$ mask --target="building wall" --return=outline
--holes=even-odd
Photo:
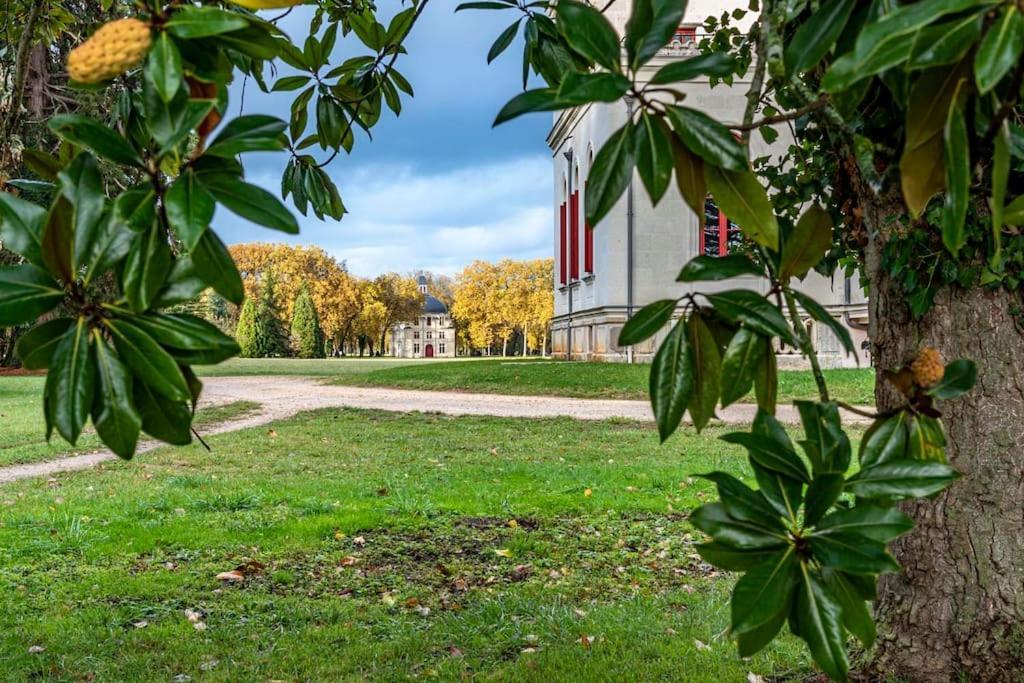
[[[583,273],[585,183],[593,156],[630,115],[627,102],[590,105],[557,114],[548,141],[553,153],[553,238],[555,265],[553,289],[555,314],[552,321],[552,346],[555,357],[567,357],[571,326],[572,358],[603,360],[627,360],[631,351],[618,347],[618,334],[630,313],[655,300],[681,296],[696,289],[707,292],[741,287],[767,292],[767,280],[755,278],[739,278],[717,283],[682,284],[674,280],[681,266],[699,253],[704,217],[692,213],[673,183],[659,205],[654,206],[635,172],[632,185],[593,231],[594,273]],[[848,284],[841,275],[830,279],[813,272],[795,287],[819,300],[836,318],[848,322],[857,348],[866,337],[859,324],[866,322],[866,300],[856,281]],[[733,85],[711,87],[706,78],[684,83],[685,105],[728,123],[741,120],[749,80],[737,78]],[[562,204],[566,205],[566,222],[570,224],[571,191],[578,192],[580,281],[563,284],[560,280]],[[862,352],[857,359],[844,357],[832,332],[813,323],[810,331],[819,339],[823,365],[838,366],[869,362]],[[690,2],[684,22],[698,23],[709,14],[746,6],[745,2],[710,2]],[[792,140],[786,128],[779,128],[779,139],[769,147],[758,134],[751,138],[751,157],[780,155]],[[607,15],[622,30],[630,12],[627,0],[618,0]],[[651,342],[634,347],[631,354],[646,360],[667,330]],[[629,281],[629,211],[633,211],[632,288]],[[648,65],[649,74],[678,57],[660,55]],[[780,355],[780,365],[799,365],[799,356]],[[572,164],[565,156],[571,152]]]
[[[392,356],[399,358],[428,358],[426,347],[430,344],[433,348],[433,358],[454,358],[456,354],[456,334],[450,318],[447,314],[430,314],[431,324],[426,324],[427,315],[422,316],[414,323],[403,323],[392,328]]]

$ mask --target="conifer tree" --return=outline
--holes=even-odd
[[[291,326],[291,341],[293,354],[300,358],[324,358],[324,344],[323,333],[316,308],[307,287],[303,285],[294,305],[294,311]]]
[[[256,345],[256,340],[257,336],[256,331],[257,326],[256,311],[256,306],[252,298],[247,298],[244,302],[241,308],[235,333],[235,338],[240,348],[240,356],[249,358],[258,356]]]
[[[254,349],[256,357],[283,357],[288,355],[288,338],[279,308],[275,299],[276,276],[272,270],[268,270],[261,288],[259,301],[256,306],[255,345]]]

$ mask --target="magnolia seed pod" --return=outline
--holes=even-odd
[[[931,347],[924,347],[910,366],[914,381],[919,387],[928,388],[935,386],[943,379],[945,368],[942,357],[936,349]]]
[[[100,27],[90,38],[70,52],[67,63],[67,71],[72,80],[82,83],[100,83],[124,73],[141,62],[150,48],[152,41],[150,26],[146,22],[133,18],[125,18],[110,22]]]

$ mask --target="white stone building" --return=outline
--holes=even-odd
[[[618,346],[618,333],[630,315],[654,300],[680,296],[692,290],[712,291],[742,287],[767,290],[765,279],[743,278],[690,285],[675,282],[676,275],[685,262],[698,254],[725,255],[739,231],[709,199],[703,216],[694,215],[673,184],[655,208],[637,174],[610,213],[592,231],[583,226],[583,210],[588,171],[595,155],[607,138],[627,121],[633,104],[623,101],[608,104],[594,104],[557,113],[547,141],[553,153],[554,181],[554,316],[552,320],[552,346],[555,357],[605,361],[648,360],[668,330],[642,344],[630,348]],[[813,272],[797,287],[813,296],[850,329],[858,350],[866,338],[867,304],[856,280],[850,281],[840,275],[829,280]],[[675,40],[646,66],[649,75],[669,61],[696,55],[695,43],[700,41],[704,17],[747,7],[746,0],[691,0]],[[711,87],[706,78],[682,84],[686,105],[727,123],[737,123],[742,119],[749,80],[737,78],[732,86]],[[854,365],[857,360],[845,356],[833,332],[809,319],[805,321],[826,366]],[[616,0],[606,15],[622,35],[630,13],[629,0]],[[768,155],[773,151],[756,133],[751,139],[751,157]],[[791,349],[780,351],[780,366],[799,365],[803,360]],[[787,144],[786,131],[781,128],[777,147]],[[860,350],[862,366],[868,360]]]
[[[419,291],[424,295],[424,303],[417,320],[402,322],[392,327],[392,356],[399,358],[454,358],[456,354],[456,333],[447,308],[444,303],[427,292],[428,286],[426,277],[421,274],[418,278]]]

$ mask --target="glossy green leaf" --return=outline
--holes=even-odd
[[[191,251],[192,264],[195,275],[227,300],[237,305],[241,304],[244,297],[244,289],[240,274],[227,248],[213,230],[208,230],[203,233],[195,249]]]
[[[948,68],[942,67],[924,72],[917,80],[911,90],[907,105],[905,143],[899,165],[902,189],[907,206],[915,217],[920,215],[931,198],[946,187],[946,175],[944,161],[944,135],[949,109],[958,90],[966,75],[962,66]]]
[[[928,68],[958,63],[977,42],[981,34],[984,15],[986,10],[982,9],[948,21],[934,24],[923,29],[916,34],[908,61],[908,67],[914,69]]]
[[[812,297],[797,290],[790,290],[797,302],[812,319],[827,326],[840,342],[847,354],[857,357],[856,350],[852,337],[848,328]]]
[[[980,93],[984,94],[994,88],[997,84],[1019,60],[1024,47],[1024,18],[1017,6],[1011,4],[1004,6],[995,22],[986,30],[974,59],[974,69],[975,83]]]
[[[565,74],[558,90],[557,99],[564,106],[587,104],[591,102],[613,102],[622,98],[631,85],[631,81],[621,74],[607,72],[585,73],[571,71]]]
[[[913,528],[913,520],[895,507],[870,505],[862,502],[852,508],[836,510],[819,521],[815,535],[826,535],[834,533],[851,533],[858,534],[882,543],[888,543]]]
[[[187,445],[192,441],[191,428],[192,413],[187,401],[171,401],[156,393],[145,384],[136,380],[133,385],[133,398],[141,418],[142,430],[160,440],[173,445]]]
[[[750,290],[736,289],[707,295],[708,300],[719,315],[731,321],[742,324],[767,337],[780,337],[783,341],[794,345],[790,328],[778,308],[757,292]]]
[[[556,111],[565,108],[558,96],[558,91],[554,88],[539,88],[541,89],[527,90],[517,95],[507,102],[499,112],[493,124],[495,126],[528,113]]]
[[[705,177],[708,189],[721,210],[728,215],[730,220],[738,224],[744,235],[759,244],[774,251],[778,250],[779,242],[779,229],[777,219],[766,191],[753,173],[747,167],[737,172],[705,164]]]
[[[706,255],[699,255],[691,259],[682,269],[676,279],[679,282],[718,281],[735,277],[750,276],[763,276],[763,269],[753,262],[748,256],[740,254],[732,254],[722,257],[714,257]]]
[[[189,399],[190,395],[187,384],[176,362],[151,336],[136,326],[122,319],[106,319],[104,322],[116,347],[118,354],[137,379],[149,386],[157,393],[173,401],[184,401]]]
[[[797,561],[794,546],[788,546],[764,562],[748,570],[735,585],[731,601],[731,633],[738,635],[764,628],[767,624],[782,623],[790,611],[796,580]]]
[[[854,574],[875,574],[899,570],[899,563],[887,552],[884,544],[862,535],[848,531],[835,531],[827,534],[812,535],[809,542],[811,550],[816,560],[831,568]]]
[[[16,343],[15,350],[23,368],[27,370],[40,370],[49,368],[52,364],[54,355],[63,337],[71,328],[74,323],[73,319],[65,317],[59,317],[37,325],[19,337]]]
[[[814,525],[823,517],[838,499],[843,490],[845,480],[843,474],[836,472],[823,472],[815,475],[805,493],[805,524]]]
[[[693,423],[698,432],[703,429],[714,415],[720,393],[722,360],[717,342],[701,314],[695,310],[686,322],[688,343],[693,361],[693,390],[688,406]]]
[[[819,576],[804,563],[800,569],[800,579],[796,592],[796,605],[794,613],[794,624],[798,633],[807,643],[816,664],[831,678],[838,681],[846,680],[849,666],[841,623],[841,607]]]
[[[654,356],[650,371],[649,390],[652,406],[662,443],[675,431],[681,421],[694,389],[694,359],[686,336],[686,326],[681,320],[672,329]]]
[[[98,277],[114,268],[127,254],[135,238],[136,234],[108,215],[101,223],[92,252],[87,259],[87,264],[82,276],[83,285],[88,285]]]
[[[58,175],[62,193],[72,206],[72,220],[73,240],[71,270],[76,271],[88,261],[102,228],[101,221],[106,209],[105,190],[96,160],[91,154],[81,153]]]
[[[47,215],[42,234],[41,249],[43,259],[49,272],[66,283],[72,282],[75,278],[75,273],[73,261],[74,243],[73,208],[71,204],[63,195],[59,195],[54,201]]]
[[[257,224],[291,234],[298,234],[299,228],[296,219],[281,201],[261,187],[223,176],[211,176],[202,179],[202,183],[218,201],[235,214]]]
[[[631,16],[626,28],[625,44],[630,67],[635,70],[653,58],[670,40],[682,21],[686,3],[675,0],[636,0],[632,9]]]
[[[779,552],[777,548],[773,547],[753,549],[741,549],[713,541],[697,545],[696,549],[704,561],[713,566],[729,571],[744,571],[764,562]]]
[[[48,387],[52,389],[52,393],[48,391],[49,397],[53,404],[53,422],[59,433],[71,444],[75,445],[89,415],[94,395],[95,368],[92,362],[90,350],[91,337],[86,317],[79,317],[57,346],[50,368],[50,374],[54,376],[52,386],[48,381]]]
[[[90,117],[76,114],[60,114],[52,117],[48,124],[51,130],[63,139],[91,150],[99,156],[119,164],[136,167],[142,166],[138,155],[125,139],[113,129]]]
[[[830,0],[820,4],[810,17],[802,23],[786,46],[784,60],[790,73],[799,74],[817,65],[834,45],[842,32],[856,3],[855,0]]]
[[[925,392],[939,400],[946,400],[958,397],[972,389],[976,381],[977,375],[977,367],[973,360],[966,359],[958,359],[946,365],[942,380],[935,386]]]
[[[636,344],[649,338],[655,334],[669,322],[676,308],[677,301],[673,299],[665,299],[653,302],[645,306],[626,322],[619,335],[618,345],[625,346]]]
[[[621,71],[619,38],[611,24],[599,10],[589,5],[571,0],[560,0],[557,9],[557,19],[560,30],[573,49],[587,58],[611,71],[617,72]]]
[[[44,208],[15,196],[7,192],[0,192],[0,240],[6,249],[14,251],[36,266],[45,267],[41,249],[41,245],[47,212]]]
[[[903,458],[879,463],[863,469],[847,480],[846,490],[852,494],[866,498],[900,499],[919,498],[928,496],[943,490],[962,475],[948,465],[936,462],[921,461]]]
[[[680,60],[673,60],[659,69],[651,78],[650,83],[654,85],[664,85],[692,80],[702,76],[712,76],[720,78],[728,77],[734,73],[737,67],[735,59],[729,54],[725,52],[714,52]]]
[[[837,404],[832,402],[795,401],[807,439],[801,443],[807,453],[815,472],[845,472],[848,468],[851,458],[851,447],[848,438],[842,428]]]
[[[778,513],[759,491],[751,489],[735,477],[725,472],[713,472],[696,476],[715,482],[721,503],[730,517],[739,520],[751,522],[765,528],[780,531],[786,531]]]
[[[850,580],[847,574],[837,571],[825,570],[822,575],[827,587],[840,606],[842,615],[842,623],[862,644],[866,649],[870,649],[874,642],[876,635],[876,626],[864,598],[858,592],[857,588]]]
[[[97,383],[96,399],[92,408],[93,423],[100,438],[119,457],[129,459],[134,455],[141,426],[141,419],[133,404],[132,395],[132,379],[127,369],[113,351],[97,332],[94,343]]]
[[[892,460],[905,458],[907,450],[907,412],[901,411],[890,417],[878,420],[871,426],[862,439],[860,448],[859,459],[862,468],[866,468],[877,463],[882,463]]]
[[[0,326],[7,327],[31,322],[63,301],[65,293],[50,276],[32,265],[25,265],[0,267]]]
[[[750,391],[766,350],[764,338],[748,328],[740,328],[732,338],[723,356],[721,386],[721,403],[724,408],[745,396]]]
[[[285,147],[284,131],[287,127],[287,123],[275,117],[266,115],[247,115],[238,117],[228,122],[206,150],[205,154],[213,156],[232,158],[242,153],[253,151],[278,151]]]
[[[487,55],[487,64],[492,62],[509,47],[515,38],[520,24],[521,18],[509,26],[501,33],[492,45]]]
[[[653,204],[657,204],[665,194],[671,181],[673,169],[673,156],[669,139],[670,133],[659,118],[650,115],[645,112],[641,117],[634,134],[636,147],[635,157],[637,170]]]
[[[779,278],[784,281],[792,277],[803,278],[811,268],[817,265],[831,248],[833,243],[832,233],[833,222],[829,213],[818,204],[813,204],[799,218],[793,230],[787,237],[782,247],[782,254],[779,270]]]
[[[161,230],[155,225],[148,230],[137,235],[127,255],[121,277],[123,291],[132,309],[136,312],[142,312],[149,308],[156,295],[162,288],[170,270],[172,257],[169,245]]]
[[[147,183],[136,186],[121,193],[114,202],[113,213],[115,219],[130,229],[141,232],[148,229],[154,224],[156,216],[156,196],[152,186]]]
[[[166,31],[162,31],[157,34],[146,60],[145,77],[164,102],[170,102],[181,86],[183,74],[181,54]]]
[[[962,107],[955,103],[951,106],[944,132],[944,158],[946,169],[946,192],[941,219],[943,243],[949,252],[955,256],[966,242],[965,223],[970,196],[971,174],[969,141],[967,127]]]
[[[750,456],[756,463],[765,468],[800,482],[808,483],[811,481],[805,465],[796,452],[774,440],[758,434],[743,432],[734,432],[723,435],[721,439],[726,442],[740,445],[746,448]]]
[[[764,338],[762,342],[765,347],[765,351],[755,373],[754,380],[755,394],[759,409],[769,414],[774,414],[776,408],[778,388],[778,379],[777,360],[770,338]]]
[[[786,537],[780,532],[743,520],[737,520],[728,515],[721,503],[710,503],[699,507],[691,513],[689,520],[692,525],[710,536],[718,543],[741,549],[756,549],[781,548],[787,544]]]
[[[601,148],[593,162],[589,175],[587,189],[585,196],[585,215],[588,226],[596,226],[607,215],[620,198],[628,186],[634,170],[635,158],[634,126],[628,123],[612,134]]]
[[[181,363],[189,365],[198,364],[213,364],[221,362],[239,353],[239,348],[235,340],[222,332],[214,325],[196,316],[185,313],[149,313],[145,315],[133,318],[131,322],[136,325],[167,349],[170,354]]]
[[[188,5],[177,9],[165,25],[166,30],[179,38],[188,39],[201,38],[225,33],[245,28],[249,25],[249,20],[242,14],[213,7],[199,7]]]
[[[704,163],[702,159],[688,150],[686,146],[674,135],[670,137],[677,188],[690,209],[703,221],[705,203],[707,198],[707,187],[704,169]]]
[[[690,151],[704,159],[709,164],[708,168],[717,167],[733,172],[749,171],[749,166],[745,150],[741,144],[723,124],[699,110],[681,106],[670,106],[665,109],[674,131]]]
[[[186,169],[171,186],[166,193],[164,203],[168,222],[175,233],[189,251],[194,249],[212,220],[215,208],[215,199],[204,186],[197,181],[194,171]]]
[[[1003,216],[1010,169],[1009,136],[1009,127],[1006,121],[1002,121],[994,140],[991,179],[992,184],[990,205],[991,211],[992,250],[990,264],[996,265],[1001,262]]]

